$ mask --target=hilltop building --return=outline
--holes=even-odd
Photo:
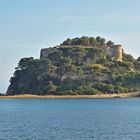
[[[115,45],[111,46],[105,45],[104,46],[100,46],[105,52],[105,54],[111,57],[113,57],[117,59],[115,60],[122,62],[123,56],[123,49],[122,45]]]
[[[116,59],[116,61],[118,61],[122,62],[123,58],[123,49],[122,45],[114,45],[112,46],[104,45],[99,47],[102,48],[104,51],[106,56],[108,56]],[[48,48],[42,49],[40,54],[40,58],[47,58],[48,56],[49,55],[55,52],[59,52],[59,47],[54,47],[52,48]]]

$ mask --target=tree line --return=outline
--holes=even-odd
[[[82,36],[81,38],[77,38],[79,37],[75,38],[69,39],[71,38],[69,38],[62,43],[61,45],[77,45],[92,46],[99,46],[106,45],[113,46],[114,45],[114,41],[113,43],[110,39],[110,41],[106,41],[106,39],[99,36],[95,37],[97,38],[93,37]]]

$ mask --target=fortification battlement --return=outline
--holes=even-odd
[[[108,56],[116,58],[116,60],[122,62],[123,56],[123,49],[122,45],[115,45],[111,46],[105,45],[104,46],[100,46],[100,49],[101,47],[104,51],[107,57]],[[52,48],[46,48],[42,49],[40,55],[40,60],[42,58],[46,58],[47,57],[51,54],[55,52],[59,52],[59,51],[58,47],[54,47]]]

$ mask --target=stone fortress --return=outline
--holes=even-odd
[[[107,57],[108,56],[116,59],[116,61],[122,62],[123,60],[123,49],[122,45],[114,45],[112,46],[104,45],[99,47],[102,48],[104,51]],[[59,46],[57,47],[49,48],[45,48],[41,50],[40,57],[40,58],[44,58],[49,57],[47,56],[55,52],[59,52]]]
[[[105,46],[101,46],[101,49],[102,47],[106,55],[108,55],[108,56],[116,58],[116,60],[122,62],[123,58],[123,49],[122,45],[115,45],[111,46],[103,45]]]

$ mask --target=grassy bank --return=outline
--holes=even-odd
[[[103,99],[112,98],[125,98],[136,97],[140,97],[140,93],[123,93],[119,94],[107,94],[91,95],[64,95],[60,96],[52,95],[41,96],[37,95],[26,94],[11,96],[0,96],[0,99],[74,99],[78,98],[76,99],[80,98],[78,99],[82,98],[80,99],[85,98],[90,99],[94,98],[92,99],[105,98]]]

